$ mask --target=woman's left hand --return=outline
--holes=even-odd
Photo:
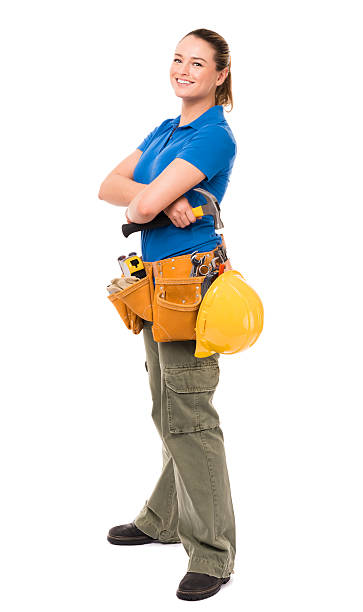
[[[164,212],[170,219],[175,226],[183,228],[197,221],[197,217],[193,214],[193,209],[189,203],[188,199],[184,196],[181,196],[178,198],[167,207],[164,210]]]

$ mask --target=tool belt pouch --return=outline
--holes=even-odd
[[[204,276],[190,276],[192,268],[190,255],[183,255],[153,262],[144,262],[146,276],[126,289],[109,295],[108,299],[113,303],[127,327],[137,334],[143,329],[144,319],[153,322],[152,329],[153,338],[157,342],[164,342],[190,340],[196,340],[196,322],[199,308],[202,300],[201,293],[201,286],[205,278]],[[213,251],[198,254],[206,256],[206,264],[215,256]]]
[[[143,319],[153,321],[152,298],[154,288],[152,278],[152,266],[147,268],[147,275],[127,288],[118,292],[108,295],[108,299],[112,302],[128,329],[132,330],[137,335],[143,328],[144,323]]]
[[[117,310],[123,321],[128,329],[133,331],[134,334],[140,333],[143,327],[143,322],[141,318],[128,308],[121,298],[122,290],[120,291],[109,295],[108,298],[113,304]]]
[[[178,277],[180,278],[155,277],[155,289],[153,303],[153,324],[152,331],[155,342],[162,342],[180,340],[191,340],[196,339],[196,334],[195,329],[197,316],[201,301],[201,283],[204,278],[200,276],[192,277]]]

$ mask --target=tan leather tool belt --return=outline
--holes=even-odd
[[[113,303],[128,329],[137,335],[142,330],[145,320],[153,322],[152,331],[155,342],[162,342],[180,340],[191,340],[196,339],[195,329],[197,316],[201,300],[201,285],[205,276],[190,276],[193,266],[190,254],[186,254],[151,262],[144,261],[146,276],[126,289],[109,295],[108,299]],[[214,250],[195,254],[199,260],[204,254],[206,265],[214,258]],[[223,234],[221,234],[223,246],[226,246]]]

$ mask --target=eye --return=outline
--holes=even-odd
[[[192,64],[196,65],[195,64],[198,66],[203,67],[202,64],[199,63],[199,62],[195,62]],[[174,62],[180,62],[182,61],[178,58],[174,58]]]

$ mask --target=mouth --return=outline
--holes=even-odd
[[[187,87],[194,83],[194,82],[182,79],[177,78],[175,79],[177,83],[177,84],[183,87]]]

